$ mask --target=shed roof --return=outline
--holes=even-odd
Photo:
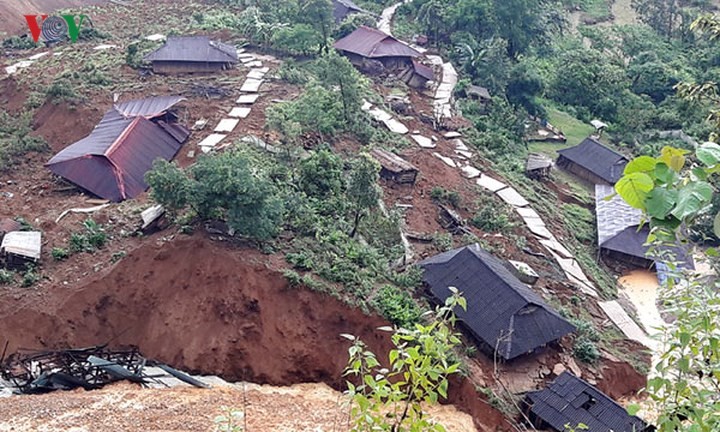
[[[434,72],[432,68],[414,59],[412,59],[414,72],[427,80],[434,80]]]
[[[530,153],[526,162],[526,171],[530,172],[539,169],[543,169],[551,167],[553,163],[552,159],[542,154],[536,153]]]
[[[559,150],[558,153],[563,157],[591,172],[611,184],[614,184],[622,175],[624,168],[628,161],[626,157],[619,153],[605,146],[593,137],[586,137],[579,145],[565,149]]]
[[[18,231],[23,227],[20,223],[12,219],[8,218],[2,218],[0,221],[0,234],[9,232],[14,231]]]
[[[468,95],[472,94],[482,99],[487,99],[487,100],[491,99],[491,96],[488,89],[487,88],[475,85],[471,85],[465,90]]]
[[[344,20],[347,16],[353,13],[365,13],[369,14],[371,13],[363,9],[350,0],[333,0],[333,16],[336,22],[340,22]]]
[[[642,432],[647,429],[646,423],[636,416],[630,416],[625,409],[609,397],[585,381],[568,372],[564,372],[543,390],[531,392],[527,395],[531,412],[558,431],[566,431],[565,425],[572,425],[585,424],[589,431]]]
[[[397,57],[408,57],[413,58],[421,56],[421,53],[399,40],[379,30],[362,25],[350,34],[335,42],[334,47],[339,50],[370,58]]]
[[[212,41],[206,36],[176,36],[169,37],[163,46],[145,56],[145,60],[150,61],[198,62],[213,63],[237,63],[238,59],[237,53],[237,49],[233,46],[216,41]]]
[[[16,255],[36,260],[40,260],[41,252],[42,236],[40,232],[13,231],[6,233],[0,245],[0,252]]]
[[[408,171],[419,171],[416,167],[395,154],[381,149],[373,149],[371,152],[372,156],[379,162],[382,167],[390,171],[397,173]]]
[[[512,359],[535,349],[574,331],[575,327],[544,302],[542,298],[521,282],[504,266],[502,261],[480,248],[478,243],[437,255],[418,263],[424,270],[424,281],[429,285],[431,293],[441,302],[451,295],[449,287],[455,287],[462,292],[467,301],[467,311],[457,310],[457,317],[466,324],[474,335],[491,347],[496,347],[500,356],[506,359]]]
[[[166,122],[160,119],[149,120],[145,117],[157,117],[183,98],[164,98],[130,101],[117,105],[107,112],[100,122],[89,135],[66,148],[57,154],[46,164],[52,172],[103,198],[113,201],[120,201],[137,196],[148,188],[143,176],[151,169],[153,161],[159,158],[169,160],[173,158],[189,135],[189,131],[181,125]]]

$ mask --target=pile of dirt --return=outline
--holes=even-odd
[[[137,345],[146,356],[195,373],[220,375],[230,381],[249,381],[263,384],[280,385],[308,382],[324,382],[338,389],[343,387],[342,371],[346,363],[348,342],[338,335],[345,332],[359,336],[382,358],[386,356],[391,345],[387,335],[376,329],[388,323],[376,316],[368,316],[331,297],[300,287],[291,287],[282,275],[266,265],[278,260],[278,256],[267,256],[251,249],[215,243],[199,234],[159,246],[148,242],[123,259],[116,267],[73,293],[59,288],[48,293],[53,296],[41,305],[34,304],[4,317],[0,323],[0,334],[9,340],[9,353],[21,347],[48,348],[77,347],[109,342],[113,345]],[[480,399],[473,386],[468,383],[451,389],[451,401],[458,401],[462,410],[474,413],[479,429],[496,428],[506,429],[503,416]]]
[[[349,431],[348,412],[343,395],[323,384],[303,384],[286,387],[259,386],[251,384],[207,389],[178,388],[157,390],[142,389],[130,384],[123,383],[92,392],[78,391],[48,394],[39,396],[10,398],[3,403],[3,417],[0,421],[0,430],[28,430],[83,431],[105,430],[120,431],[214,431],[216,416],[228,414],[224,407],[243,412],[245,417],[237,422],[248,432],[265,431]],[[472,418],[450,406],[435,406],[426,408],[429,416],[453,432],[475,432]]]

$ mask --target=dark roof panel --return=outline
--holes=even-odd
[[[215,41],[211,41],[207,36],[178,36],[174,37],[169,37],[164,45],[156,50],[145,56],[145,60],[150,61],[196,62],[215,63],[237,63],[238,59],[236,48],[230,45]]]
[[[590,431],[639,432],[645,431],[647,427],[644,421],[635,416],[630,416],[624,408],[593,386],[568,372],[565,372],[543,390],[528,393],[527,397],[533,414],[558,431],[564,431],[567,424],[576,425],[582,423],[586,425]]]
[[[336,22],[341,22],[348,16],[354,13],[365,13],[369,14],[371,13],[363,9],[350,0],[333,0],[333,16]]]
[[[511,359],[526,353],[555,340],[575,330],[574,326],[560,316],[542,300],[543,299],[512,275],[502,262],[485,251],[477,244],[443,253],[418,263],[424,270],[424,279],[434,297],[443,302],[451,293],[448,287],[455,287],[462,292],[467,301],[467,311],[458,310],[457,315],[481,341],[493,348],[497,347],[499,354],[506,359]]]
[[[334,47],[339,50],[370,58],[397,57],[420,57],[421,53],[395,38],[382,32],[382,31],[365,26],[361,26],[350,34],[335,42]]]
[[[142,116],[148,119],[152,119],[161,115],[180,102],[187,99],[180,96],[161,96],[159,97],[153,97],[128,101],[115,104],[115,110],[128,119],[130,117]]]
[[[432,68],[419,62],[414,59],[412,60],[415,73],[416,73],[427,80],[434,80],[434,72]]]
[[[622,175],[625,166],[628,162],[627,158],[621,154],[605,146],[592,137],[588,137],[576,146],[557,151],[563,157],[591,172],[609,183],[614,184]]]
[[[165,113],[157,110],[163,108],[168,109],[182,98],[166,97],[155,101],[151,99],[131,101],[117,105],[109,111],[89,135],[66,148],[53,157],[46,165],[55,174],[61,176],[96,195],[112,201],[120,201],[137,196],[148,188],[143,176],[150,169],[154,160],[160,158],[169,160],[173,158],[189,135],[189,131],[183,126],[158,119],[154,121],[148,120],[146,116],[155,117]],[[124,108],[131,116],[126,118],[118,111],[118,107]]]

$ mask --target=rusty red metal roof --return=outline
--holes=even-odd
[[[413,66],[415,73],[416,73],[427,80],[434,80],[434,72],[432,68],[419,62],[413,58]]]
[[[196,62],[211,63],[237,63],[238,59],[237,53],[237,49],[233,46],[216,41],[212,41],[206,36],[179,36],[177,37],[169,37],[165,44],[155,51],[145,56],[145,60],[150,61]]]
[[[379,30],[365,26],[361,26],[350,34],[337,41],[333,46],[338,50],[355,54],[369,58],[398,57],[420,57],[422,54],[405,43]]]
[[[117,202],[134,197],[146,190],[148,186],[144,179],[145,173],[151,169],[153,161],[159,158],[170,160],[175,156],[191,132],[181,125],[160,119],[153,121],[147,119],[144,114],[151,114],[156,117],[160,115],[156,108],[150,109],[132,108],[139,114],[129,117],[122,115],[118,110],[118,105],[129,107],[170,107],[168,100],[159,98],[164,100],[154,101],[131,101],[117,105],[107,113],[91,133],[86,137],[64,149],[52,158],[46,165],[53,173],[62,177],[100,197]]]

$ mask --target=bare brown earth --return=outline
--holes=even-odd
[[[0,0],[0,34],[5,33],[11,34],[28,32],[27,24],[23,16],[31,14],[49,13],[59,9],[64,8],[103,3],[106,0],[25,0],[21,1],[15,0]]]
[[[150,390],[123,383],[93,392],[77,391],[36,396],[13,398],[2,404],[3,415],[0,419],[0,431],[14,430],[18,431],[43,430],[83,432],[106,430],[121,432],[152,431],[175,432],[198,431],[215,431],[215,416],[228,414],[224,407],[244,412],[245,418],[237,422],[246,432],[309,431],[349,431],[346,401],[342,394],[322,384],[301,384],[288,387],[278,387],[237,384],[233,387],[217,387],[209,390],[186,388]],[[427,415],[453,432],[472,432],[476,430],[471,417],[450,406],[427,407]]]
[[[0,338],[9,340],[9,353],[21,347],[46,348],[77,347],[109,342],[113,345],[137,345],[146,356],[192,372],[218,374],[229,380],[279,385],[307,382],[324,382],[340,390],[344,383],[341,374],[346,362],[348,342],[339,336],[342,332],[357,335],[383,358],[391,347],[387,335],[377,331],[377,327],[388,324],[379,317],[366,315],[333,298],[299,287],[290,287],[283,276],[269,267],[278,257],[264,255],[253,249],[213,242],[198,234],[166,243],[148,241],[111,269],[78,289],[53,291],[43,304],[30,304],[3,317],[0,323]],[[450,401],[456,403],[461,410],[472,413],[479,430],[507,430],[503,416],[481,399],[473,385],[466,381],[452,385]]]

